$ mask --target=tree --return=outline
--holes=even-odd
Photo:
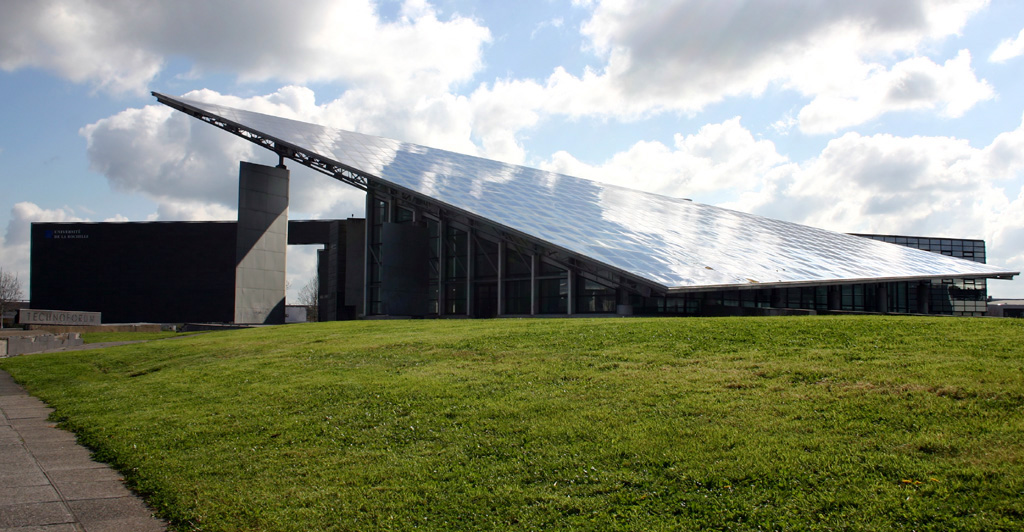
[[[17,275],[0,267],[0,328],[3,328],[3,324],[2,317],[9,309],[13,308],[13,303],[22,300],[23,294],[21,284]]]
[[[308,310],[307,321],[318,321],[319,285],[319,277],[314,273],[313,277],[298,291],[298,298],[299,304],[307,307]]]

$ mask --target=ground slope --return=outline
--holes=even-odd
[[[370,321],[289,326],[227,332],[92,351],[29,356],[0,360],[2,367],[57,409],[56,416],[182,529],[217,531],[246,530],[1020,530],[1024,510],[1024,321],[906,317],[808,317],[792,318]]]

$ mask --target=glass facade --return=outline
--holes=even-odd
[[[542,261],[539,266],[538,279],[539,314],[566,314],[568,310],[569,286],[568,271],[560,267]]]
[[[475,316],[629,312],[657,314],[743,313],[782,309],[825,311],[975,314],[985,310],[986,278],[1009,278],[1017,273],[987,265],[982,241],[875,235],[848,235],[472,156],[221,106],[154,94],[163,103],[367,191],[366,294],[367,314],[381,314],[381,229],[385,223],[427,223],[429,243],[428,307],[439,316]]]
[[[449,225],[446,227],[443,242],[445,282],[444,304],[443,315],[466,315],[468,311],[467,303],[468,297],[468,236],[467,232]]]
[[[978,278],[1006,276],[1012,273],[980,263],[926,253],[909,245],[891,246],[877,241],[593,181],[388,139],[207,103],[156,95],[161,102],[180,109],[269,149],[282,145],[293,147],[278,153],[372,192],[383,190],[422,205],[432,205],[466,218],[466,224],[492,224],[530,241],[529,245],[557,251],[560,259],[579,258],[601,268],[627,275],[657,291],[700,290],[712,287],[755,289],[757,284],[841,284],[865,279]],[[939,243],[954,252],[953,240]]]
[[[382,269],[382,227],[388,220],[390,206],[386,200],[372,199],[367,206],[372,210],[369,214],[371,219],[368,225],[368,238],[367,247],[368,261],[367,298],[369,314],[378,315],[382,313],[380,288]]]
[[[616,311],[617,293],[616,289],[588,279],[580,279],[577,283],[578,288],[576,300],[576,308],[578,313],[613,313]]]
[[[583,314],[616,314],[624,304],[631,314],[652,315],[700,315],[751,314],[779,311],[918,313],[957,315],[982,315],[986,310],[986,279],[960,278],[864,283],[827,284],[753,289],[728,289],[681,293],[654,293],[645,296],[624,287],[605,271],[604,276],[571,274],[572,266],[543,258],[541,253],[501,239],[492,233],[466,230],[462,224],[444,223],[428,214],[419,220],[428,227],[429,245],[428,267],[429,271],[428,306],[430,315],[480,317]],[[380,313],[380,229],[392,215],[394,223],[413,223],[415,212],[393,199],[376,199],[368,203],[372,210],[367,251],[370,255],[368,283],[370,314]],[[979,262],[985,261],[984,241],[881,235],[862,235],[876,240]]]
[[[984,315],[987,311],[987,281],[983,278],[947,278],[931,282],[927,295],[930,312],[936,314],[971,316]],[[962,259],[984,264],[986,260],[986,249],[984,240],[888,235],[863,234],[858,236]],[[909,300],[925,296],[908,291],[905,297]],[[905,312],[902,305],[895,312]]]
[[[532,303],[533,299],[531,290],[532,270],[532,257],[511,246],[506,249],[504,272],[505,276],[504,285],[504,301],[505,305],[504,314],[513,315],[528,315],[532,313]]]

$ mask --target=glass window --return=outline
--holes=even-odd
[[[567,271],[564,269],[556,265],[541,261],[539,275],[542,276],[563,276],[567,275]]]
[[[409,209],[403,207],[399,207],[396,213],[396,223],[408,223],[413,221],[413,211]]]
[[[466,314],[467,310],[466,305],[466,297],[467,287],[465,282],[451,282],[446,283],[445,304],[445,314],[454,315]]]
[[[498,243],[483,239],[475,239],[475,279],[482,280],[496,279],[498,274]]]
[[[580,313],[606,313],[615,312],[616,308],[616,290],[587,279],[580,279],[578,286],[579,288],[577,299],[576,311]]]
[[[506,267],[505,274],[506,278],[527,277],[531,276],[531,263],[532,257],[521,253],[509,246],[506,255]]]
[[[505,314],[530,314],[531,297],[530,296],[530,280],[505,281]]]
[[[465,279],[467,275],[466,263],[467,251],[467,232],[449,226],[446,231],[444,242],[446,254],[447,254],[445,267],[446,279],[450,281],[460,279]]]
[[[540,313],[545,314],[565,314],[568,310],[568,280],[564,278],[560,279],[545,279],[538,281]]]

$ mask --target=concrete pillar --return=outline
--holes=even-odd
[[[271,167],[241,161],[239,176],[238,224],[237,224],[234,322],[248,324],[276,324],[285,322],[285,270],[286,262],[289,170],[282,167]]]

